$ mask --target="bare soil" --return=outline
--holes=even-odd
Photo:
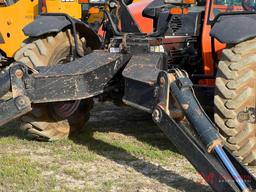
[[[174,147],[154,124],[151,120],[150,115],[128,108],[120,108],[108,103],[104,104],[96,104],[86,128],[83,132],[73,135],[69,139],[52,143],[39,142],[31,140],[22,132],[17,129],[19,125],[18,121],[9,124],[0,129],[0,191],[84,191],[88,192],[92,191],[117,192],[179,192],[183,191],[196,192],[208,192],[212,191],[192,166]],[[250,169],[256,173],[254,168]]]

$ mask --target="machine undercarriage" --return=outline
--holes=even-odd
[[[72,56],[69,62],[63,65],[36,66],[32,67],[22,62],[15,62],[0,72],[0,96],[4,95],[11,90],[12,98],[0,103],[0,126],[32,111],[34,105],[42,103],[53,103],[89,99],[103,95],[112,96],[117,92],[123,103],[152,114],[153,120],[177,148],[191,163],[204,178],[209,185],[217,192],[230,191],[239,192],[256,191],[256,180],[244,166],[224,148],[216,126],[206,114],[194,93],[193,84],[185,70],[174,66],[170,68],[170,61],[167,53],[155,49],[162,49],[160,45],[152,46],[152,42],[162,40],[161,34],[166,31],[166,24],[170,22],[169,3],[160,13],[158,26],[155,32],[150,34],[123,32],[118,31],[117,25],[109,13],[105,13],[111,28],[112,36],[109,40],[108,49],[92,51],[84,56],[80,55],[75,25],[71,20],[71,29],[75,44],[72,48]],[[44,17],[55,16],[68,17],[67,15],[51,14]],[[214,180],[207,179],[208,174],[215,174]],[[134,22],[130,19],[130,23],[137,30]],[[123,0],[121,4],[126,9]]]

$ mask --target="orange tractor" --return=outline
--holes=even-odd
[[[127,6],[132,1],[118,0],[80,0],[85,18],[90,18],[90,14],[99,14],[95,24],[88,25],[82,20],[75,19],[66,14],[58,13],[43,14],[22,30],[28,37],[21,49],[16,52],[15,62],[0,72],[0,96],[12,91],[12,97],[0,103],[0,126],[20,116],[22,128],[40,140],[54,140],[67,137],[69,133],[84,126],[89,117],[90,110],[93,106],[93,98],[99,98],[103,101],[112,99],[114,103],[122,103],[152,114],[153,120],[158,126],[194,166],[214,190],[219,192],[228,191],[240,192],[256,191],[256,180],[238,160],[246,164],[255,164],[256,158],[255,100],[256,92],[255,54],[256,50],[256,7],[253,0],[209,0],[205,1],[183,0],[143,0]],[[214,111],[214,119],[216,126],[203,110]],[[209,174],[215,175],[212,180],[206,179]]]
[[[205,109],[214,109],[214,120],[218,127],[221,135],[226,144],[227,148],[238,158],[246,164],[256,164],[256,125],[255,121],[256,91],[256,63],[254,62],[256,50],[253,48],[256,40],[252,38],[251,40],[245,41],[255,34],[254,32],[248,32],[256,29],[247,25],[248,19],[244,22],[239,22],[235,28],[233,28],[239,18],[249,17],[245,14],[254,10],[254,4],[250,1],[244,1],[240,0],[228,1],[208,0],[204,2],[200,1],[198,5],[189,7],[187,15],[179,12],[173,16],[163,37],[165,37],[160,46],[168,53],[168,58],[169,68],[178,67],[187,71],[194,83],[194,87],[201,103],[204,105]],[[135,20],[139,23],[142,31],[147,32],[153,31],[156,25],[156,20],[152,21],[155,15],[149,15],[146,19],[141,12],[146,6],[161,4],[161,1],[143,0],[138,3],[130,5],[130,10],[134,16]],[[232,18],[224,25],[218,24],[220,19],[225,18],[225,14]],[[144,10],[144,15],[147,15],[146,10]]]

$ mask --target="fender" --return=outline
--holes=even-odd
[[[220,16],[218,20],[214,24],[210,33],[211,36],[215,38],[222,43],[231,44],[236,44],[250,39],[256,37],[256,15],[254,14],[247,15],[243,14],[239,15],[224,15]]]
[[[128,7],[130,11],[130,12],[134,18],[137,23],[138,23],[140,28],[143,33],[149,33],[153,32],[153,19],[144,17],[142,14],[142,10],[143,10],[154,0],[138,0],[140,1],[130,4]]]
[[[64,28],[71,27],[71,23],[67,20],[65,16],[39,16],[34,21],[23,28],[23,31],[26,36],[35,37],[35,38],[49,33],[56,33],[64,29]],[[72,18],[75,23],[77,31],[81,34],[81,36],[85,37],[87,41],[87,43],[92,49],[96,49],[100,47],[101,43],[99,36],[86,24],[79,20]]]

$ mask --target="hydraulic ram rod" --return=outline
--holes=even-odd
[[[215,126],[208,117],[205,113],[196,97],[192,88],[193,84],[188,77],[182,76],[170,85],[172,94],[178,103],[179,103],[187,118],[192,125],[207,148],[208,152],[215,152],[229,172],[234,180],[242,191],[245,192],[249,191],[249,190],[242,178],[227,156],[222,148],[221,141],[219,135]]]
[[[158,104],[152,115],[154,120],[160,128],[167,136],[195,167],[198,171],[211,186],[214,190],[219,192],[226,191],[239,191],[246,192],[256,188],[255,178],[233,157],[228,152],[229,158],[226,154],[222,147],[221,140],[217,130],[202,108],[195,95],[192,87],[193,85],[189,78],[180,71],[179,71],[170,76],[167,72],[160,72],[158,79],[159,89],[159,99]],[[193,129],[186,128],[177,124],[173,118],[169,114],[168,107],[169,109],[169,98],[163,95],[170,95],[177,101],[191,125],[192,125]],[[211,180],[206,176],[212,173],[217,181]],[[242,178],[241,175],[246,178],[246,184]],[[229,157],[231,157],[232,162],[230,161]]]

